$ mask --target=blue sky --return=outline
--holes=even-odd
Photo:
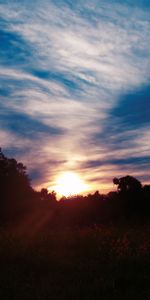
[[[148,0],[124,1],[72,0],[53,0],[34,1],[28,0],[4,1],[0,0],[0,135],[1,147],[7,155],[15,157],[26,165],[35,188],[54,186],[56,179],[60,172],[70,170],[79,173],[89,185],[92,190],[98,189],[103,192],[113,188],[112,179],[115,176],[133,175],[145,183],[149,182],[150,154],[150,36],[150,4]]]

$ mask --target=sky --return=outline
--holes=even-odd
[[[107,1],[95,0],[33,0],[0,0],[0,145],[4,153],[10,157],[14,157],[25,164],[32,182],[32,186],[38,189],[42,187],[49,187],[53,189],[57,178],[61,172],[70,171],[78,173],[88,185],[90,191],[96,191],[105,192],[113,188],[112,178],[130,174],[145,183],[149,183],[150,157],[150,6],[150,0]]]

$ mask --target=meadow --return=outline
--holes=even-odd
[[[84,299],[88,300],[95,299],[127,299],[146,300],[150,299],[150,287],[149,283],[150,279],[150,226],[146,225],[136,226],[115,226],[111,225],[105,226],[95,226],[91,227],[77,228],[48,229],[35,232],[31,228],[30,232],[16,230],[0,229],[0,299],[33,300],[31,299],[72,300],[77,300]]]

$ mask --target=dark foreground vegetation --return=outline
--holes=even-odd
[[[150,227],[141,225],[140,227],[117,227],[106,225],[108,226],[96,226],[92,228],[68,229],[59,230],[33,233],[31,228],[30,235],[21,235],[17,232],[3,231],[0,232],[0,264],[1,268],[0,275],[0,299],[30,300],[34,299],[46,300],[48,299],[55,300],[59,299],[64,300],[69,299],[76,300],[121,299],[125,300],[127,299],[146,300],[150,299],[150,287],[149,283],[150,273]]]
[[[117,187],[116,191],[103,195],[98,192],[85,196],[79,195],[61,199],[58,203],[55,192],[48,193],[45,188],[38,192],[32,188],[24,165],[13,159],[7,158],[0,150],[0,272],[0,299],[32,300],[33,299],[68,300],[128,299],[150,300],[150,288],[149,284],[150,270],[150,185],[143,186],[137,179],[131,176],[127,176],[113,180]]]

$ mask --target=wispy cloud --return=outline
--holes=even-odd
[[[0,7],[1,23],[1,36],[2,44],[0,61],[1,65],[0,75],[1,81],[0,91],[2,96],[1,101],[3,108],[1,136],[2,147],[13,149],[14,145],[21,151],[16,154],[29,166],[32,176],[38,179],[37,185],[41,181],[46,185],[51,182],[60,170],[72,168],[80,172],[90,181],[99,174],[100,182],[107,185],[110,177],[118,172],[126,173],[125,165],[136,175],[144,176],[146,171],[145,165],[135,171],[134,166],[139,164],[138,157],[147,157],[150,153],[146,138],[148,134],[150,123],[148,110],[149,106],[148,89],[145,96],[140,92],[149,84],[150,72],[150,55],[149,51],[150,37],[150,24],[149,11],[141,5],[120,4],[115,1],[77,1],[73,3],[69,1],[38,1],[11,1],[1,1]],[[88,161],[97,162],[101,160],[105,161],[105,167],[93,165],[90,174],[85,174]],[[24,137],[27,141],[28,153],[22,153]],[[54,159],[55,165],[51,164],[53,170],[49,171],[50,167],[49,159]],[[35,169],[44,171],[38,172],[31,172]],[[138,92],[141,96],[136,98]],[[38,157],[38,161],[33,157]]]

